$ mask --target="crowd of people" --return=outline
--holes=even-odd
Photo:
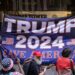
[[[52,66],[50,65],[45,66],[43,70],[41,70],[42,64],[42,56],[41,52],[37,51],[34,51],[33,54],[33,58],[30,58],[26,60],[25,61],[22,66],[20,63],[20,61],[18,57],[17,60],[17,64],[19,68],[20,71],[18,73],[18,71],[14,69],[14,63],[12,59],[13,58],[7,58],[7,57],[2,59],[1,62],[2,69],[0,71],[0,75],[45,75],[45,73],[47,70],[48,69]],[[75,75],[74,66],[74,61],[71,59],[70,58],[71,53],[72,53],[70,49],[69,48],[65,48],[62,52],[62,54],[61,52],[62,56],[57,58],[56,64],[54,64],[56,67],[56,72],[58,72],[54,75]],[[48,74],[51,75],[51,74],[52,73]]]

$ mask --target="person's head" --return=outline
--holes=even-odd
[[[2,68],[4,71],[8,71],[12,69],[14,64],[12,59],[8,58],[5,58],[3,59],[1,65],[2,63]]]
[[[40,65],[42,62],[41,56],[42,56],[41,52],[37,51],[34,51],[33,53],[34,59],[36,62],[36,63]]]
[[[62,52],[62,56],[65,57],[69,57],[71,53],[71,50],[68,48],[64,48]]]

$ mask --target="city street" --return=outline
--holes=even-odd
[[[54,66],[49,69],[47,69],[46,73],[43,75],[56,75],[57,71],[56,73],[55,66]],[[19,69],[17,65],[15,65],[14,67],[18,72],[19,70]],[[0,64],[0,70],[2,68]]]

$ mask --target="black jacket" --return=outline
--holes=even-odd
[[[40,65],[39,65],[34,61],[36,60],[32,60],[29,67],[27,75],[39,75],[40,69]]]

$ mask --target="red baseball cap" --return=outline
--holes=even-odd
[[[33,56],[41,57],[42,55],[43,54],[39,51],[34,51],[33,54]]]

